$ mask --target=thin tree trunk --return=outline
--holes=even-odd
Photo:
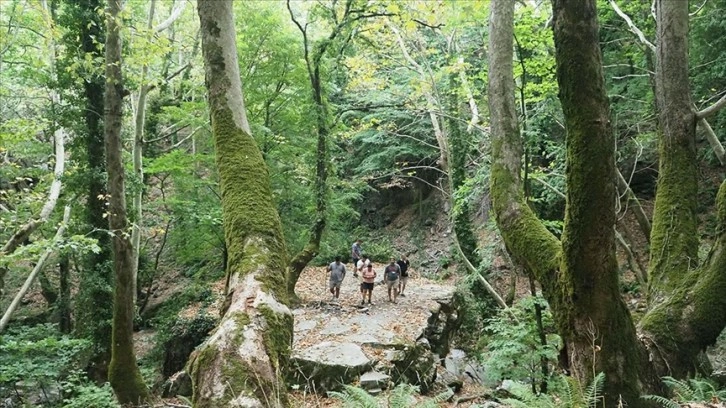
[[[135,213],[131,239],[133,250],[132,292],[134,304],[135,304],[138,291],[137,287],[138,281],[138,273],[140,253],[141,231],[143,223],[143,213],[142,202],[144,186],[143,158],[144,132],[146,109],[146,103],[147,97],[150,87],[146,84],[149,68],[146,62],[142,67],[140,81],[137,103],[134,121],[135,125],[135,133],[133,149],[133,170],[136,177],[136,181],[137,185],[133,200],[133,206]],[[147,29],[152,30],[155,11],[156,0],[150,0],[149,7]]]
[[[112,241],[113,245],[115,282],[113,310],[111,361],[109,365],[109,381],[120,403],[126,405],[140,405],[148,400],[149,394],[137,366],[133,345],[133,320],[134,316],[133,293],[133,249],[130,242],[126,212],[124,173],[121,137],[123,97],[125,93],[121,71],[121,42],[120,29],[117,20],[121,11],[121,0],[109,0],[107,11],[107,31],[105,57],[106,73],[105,104],[105,140],[106,144],[109,202],[109,228],[113,235]]]
[[[616,168],[617,179],[619,192],[627,197],[628,203],[632,208],[639,226],[647,241],[650,242],[650,238],[652,227],[650,220],[643,209],[639,201],[623,176],[619,169]]]
[[[229,253],[227,272],[227,304],[220,324],[207,341],[193,353],[187,367],[193,382],[193,405],[199,408],[231,406],[258,407],[287,407],[287,392],[284,380],[292,345],[293,316],[284,302],[288,293],[286,282],[286,252],[280,219],[273,201],[268,172],[261,153],[252,137],[246,116],[241,87],[235,35],[232,1],[200,0],[198,4],[209,106],[219,171],[225,240]]]
[[[70,272],[70,258],[65,254],[61,256],[59,263],[59,297],[57,305],[59,320],[59,330],[63,333],[70,334],[72,330],[71,307],[71,295]]]
[[[53,247],[46,249],[41,256],[19,291],[0,320],[0,333],[2,333],[7,326],[12,315],[15,311],[37,277],[43,268],[48,258],[54,252]],[[67,224],[70,218],[71,207],[66,205],[64,212],[63,220],[54,237],[52,245],[56,244],[61,240],[66,229]]]

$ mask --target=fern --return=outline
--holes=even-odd
[[[680,404],[674,401],[658,395],[643,395],[641,398],[645,400],[654,402],[660,405],[664,408],[680,408],[681,406]]]
[[[449,400],[453,396],[454,392],[450,389],[448,390],[435,396],[434,398],[430,400],[424,401],[415,405],[415,408],[437,408],[441,405],[438,405]]]
[[[366,390],[355,386],[345,385],[343,391],[341,392],[332,391],[327,393],[330,397],[338,399],[342,401],[345,408],[378,408],[379,406],[377,399],[369,394]]]
[[[402,383],[393,389],[389,398],[389,408],[407,408],[411,406],[413,401],[413,395],[419,392],[419,388],[410,384]]]
[[[587,389],[584,402],[586,402],[588,407],[592,408],[596,407],[600,398],[601,398],[605,380],[605,375],[602,371],[595,376],[595,377]]]

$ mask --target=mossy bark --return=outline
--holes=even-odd
[[[549,233],[524,201],[520,185],[522,142],[516,118],[512,72],[513,0],[494,1],[490,17],[489,100],[490,105],[493,157],[490,189],[497,222],[508,249],[516,260],[533,272],[550,304],[560,333],[566,345],[567,363],[573,374],[585,385],[600,371],[606,373],[605,404],[616,406],[620,398],[636,408],[642,404],[638,397],[643,378],[654,379],[641,363],[647,358],[636,337],[635,329],[626,307],[619,295],[614,231],[616,186],[613,136],[610,128],[608,103],[604,88],[595,5],[594,1],[567,0],[554,2],[556,56],[560,95],[567,126],[567,203],[565,225],[562,243]]]
[[[113,311],[111,358],[109,366],[109,381],[121,405],[140,405],[148,400],[149,394],[138,369],[133,346],[133,321],[134,317],[132,247],[129,239],[125,197],[124,169],[122,161],[121,129],[122,125],[122,101],[124,93],[121,71],[121,47],[120,28],[117,22],[121,9],[120,0],[109,0],[107,12],[106,69],[105,108],[105,141],[107,160],[109,202],[109,228],[113,233],[112,241],[114,258],[115,283]]]
[[[195,407],[281,407],[287,404],[286,388],[282,375],[287,366],[292,342],[292,314],[284,303],[287,298],[286,251],[280,219],[273,202],[268,172],[261,153],[252,137],[246,117],[239,74],[231,0],[220,1],[204,0],[198,3],[209,106],[220,178],[225,239],[228,254],[226,291],[228,304],[219,326],[205,343],[192,354],[187,368],[193,383],[193,400]]]
[[[615,142],[610,120],[609,105],[605,88],[598,38],[599,33],[595,0],[557,0],[553,3],[554,29],[559,95],[565,119],[567,152],[566,165],[567,200],[562,241],[563,253],[559,279],[559,292],[563,299],[556,312],[558,327],[568,350],[573,374],[584,384],[589,382],[595,374],[602,371],[606,376],[604,402],[606,406],[616,406],[621,398],[631,406],[639,405],[639,368],[645,357],[640,346],[630,314],[619,292],[617,259],[615,253],[615,207],[616,195]]]
[[[656,74],[656,97],[659,110],[660,140],[660,167],[652,236],[649,295],[651,308],[640,322],[640,328],[660,372],[678,377],[695,373],[699,353],[714,342],[726,324],[726,299],[723,295],[726,288],[726,237],[723,232],[726,225],[726,185],[722,183],[717,198],[717,239],[706,261],[698,268],[697,263],[698,238],[697,231],[697,193],[698,171],[696,159],[695,137],[696,117],[692,109],[688,76],[688,3],[659,0],[656,4],[658,27],[658,36]]]
[[[94,345],[94,355],[87,369],[94,380],[104,382],[108,377],[108,364],[110,360],[112,308],[112,302],[99,302],[95,300],[111,298],[114,282],[111,260],[111,243],[106,230],[109,222],[105,217],[106,209],[106,160],[103,125],[105,74],[101,72],[88,72],[82,79],[81,89],[77,89],[80,98],[79,109],[73,117],[72,122],[78,137],[72,142],[71,157],[78,165],[76,181],[69,180],[69,184],[79,184],[84,198],[84,215],[89,237],[97,239],[100,252],[84,255],[79,275],[78,292],[73,298],[76,336],[92,339]],[[103,44],[105,40],[103,13],[99,13],[105,3],[100,0],[63,0],[64,13],[58,14],[58,23],[66,29],[63,41],[66,47],[66,56],[58,61],[65,67],[71,65],[80,57],[87,55],[94,60],[103,59]],[[70,89],[76,86],[75,77],[65,69],[59,69],[60,87]]]
[[[557,238],[547,230],[524,201],[521,189],[520,175],[523,147],[518,125],[514,97],[513,62],[513,24],[514,2],[509,0],[499,0],[493,3],[490,16],[490,30],[488,98],[491,122],[492,163],[490,181],[490,194],[497,223],[508,250],[516,260],[529,270],[533,272],[543,286],[545,295],[552,304],[558,302],[553,295],[557,292],[556,279],[560,264],[559,259],[561,250]]]
[[[656,75],[656,101],[659,112],[659,173],[652,226],[649,272],[649,301],[653,306],[663,301],[698,264],[697,201],[698,174],[695,141],[696,119],[691,109],[691,102],[688,72],[688,2],[658,1],[656,9],[658,33]]]
[[[717,198],[717,213],[718,221],[716,242],[703,266],[686,277],[679,288],[668,295],[665,300],[649,311],[640,322],[640,329],[652,355],[659,372],[680,378],[697,373],[697,356],[708,346],[713,345],[726,324],[726,315],[720,311],[726,310],[726,274],[722,273],[726,270],[726,181],[721,185]]]

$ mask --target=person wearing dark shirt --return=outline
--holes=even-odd
[[[409,276],[408,271],[410,263],[405,254],[402,254],[401,258],[396,262],[399,267],[401,276],[399,280],[399,296],[406,297],[404,293]]]

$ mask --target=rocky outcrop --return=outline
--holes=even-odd
[[[294,353],[291,360],[292,377],[291,382],[307,388],[310,392],[323,393],[328,391],[337,390],[357,379],[360,375],[371,369],[373,364],[363,352],[359,345],[352,343],[338,343],[326,341],[302,351]]]
[[[353,384],[359,380],[362,387],[375,394],[385,388],[380,382],[407,383],[419,386],[421,393],[431,391],[437,376],[437,369],[449,351],[451,340],[461,324],[461,303],[453,287],[420,278],[409,282],[405,297],[399,299],[399,304],[386,303],[384,289],[375,288],[373,297],[374,305],[364,307],[357,305],[358,283],[355,279],[346,279],[341,290],[341,301],[331,303],[316,301],[293,311],[295,319],[291,382],[310,392],[324,393],[328,391],[341,389],[344,384]],[[371,380],[372,374],[360,377],[370,370],[374,370],[383,380]]]
[[[451,341],[454,335],[459,328],[462,321],[461,316],[463,299],[457,292],[453,292],[444,296],[435,298],[436,304],[430,310],[430,315],[427,321],[427,325],[422,335],[429,343],[431,350],[441,358],[444,358],[449,352]]]

